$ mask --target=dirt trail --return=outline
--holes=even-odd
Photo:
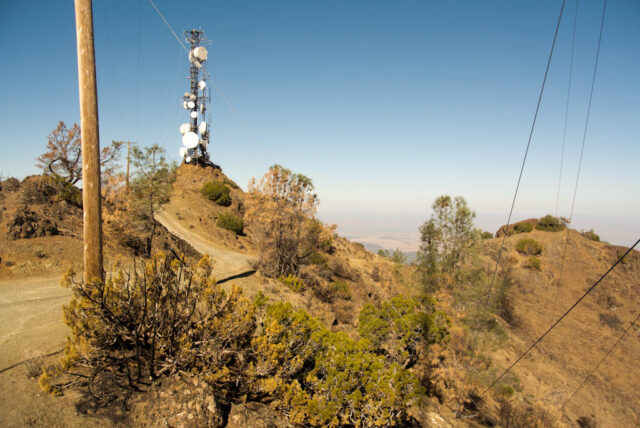
[[[178,219],[167,210],[164,210],[156,214],[155,218],[160,223],[171,233],[189,243],[194,249],[203,254],[208,254],[215,261],[214,266],[214,274],[220,282],[226,278],[238,276],[252,272],[250,260],[250,256],[226,249],[218,246],[205,236],[203,236],[196,231],[185,228]]]
[[[68,331],[62,322],[62,304],[69,301],[71,292],[59,285],[60,278],[58,276],[47,278],[33,278],[17,280],[0,281],[0,370],[21,361],[39,352],[44,354],[52,352],[62,347]]]

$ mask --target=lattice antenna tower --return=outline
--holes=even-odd
[[[209,90],[207,86],[208,75],[206,68],[208,53],[206,48],[207,40],[200,28],[184,32],[186,42],[190,45],[189,56],[190,65],[188,78],[190,82],[189,92],[185,92],[182,98],[184,109],[189,112],[189,123],[185,123],[180,126],[180,131],[182,135],[182,142],[184,147],[180,147],[180,154],[185,163],[216,166],[211,162],[207,149],[210,141],[210,127],[207,115],[207,109],[210,98]]]

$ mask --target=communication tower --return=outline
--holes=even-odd
[[[189,54],[190,72],[189,77],[190,83],[189,92],[185,92],[182,98],[184,109],[189,112],[189,123],[185,123],[180,126],[180,131],[183,145],[180,149],[180,155],[187,164],[207,165],[217,167],[211,161],[207,150],[210,140],[210,127],[207,115],[207,107],[210,100],[209,90],[207,86],[208,75],[206,68],[208,53],[206,47],[207,40],[202,29],[194,30],[184,32],[186,39],[190,46]]]

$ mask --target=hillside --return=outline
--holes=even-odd
[[[320,320],[330,330],[358,340],[359,311],[369,302],[378,308],[396,295],[411,296],[418,294],[413,267],[397,264],[337,235],[329,225],[321,225],[329,239],[314,261],[302,267],[300,275],[307,288],[297,291],[255,269],[259,253],[251,234],[233,232],[217,225],[221,215],[243,216],[246,193],[219,170],[182,164],[178,169],[169,201],[155,216],[161,227],[154,249],[186,254],[191,261],[206,253],[214,260],[213,273],[220,286],[228,290],[235,284],[251,299],[263,294],[270,302],[287,302]],[[56,286],[60,275],[70,266],[82,268],[81,210],[50,189],[42,193],[44,178],[36,176],[8,185],[3,181],[3,206],[0,221],[0,296],[11,308],[3,319],[1,368],[10,367],[29,355],[48,354],[61,348],[67,330],[60,322],[60,305],[68,300],[69,292]],[[623,249],[587,239],[576,231],[546,232],[535,230],[506,237],[503,260],[512,284],[505,291],[497,322],[505,332],[504,337],[490,342],[481,352],[486,369],[482,381],[488,382],[523,351],[613,263]],[[538,403],[550,409],[559,407],[633,319],[640,302],[640,253],[634,252],[576,310],[559,325],[531,355],[517,366],[510,381],[515,388],[513,399],[526,407]],[[423,379],[430,377],[432,397],[412,410],[419,423],[440,426],[484,426],[500,423],[498,404],[490,397],[477,418],[455,419],[461,389],[466,395],[463,365],[469,340],[464,309],[451,304],[455,289],[436,292],[440,305],[451,318],[451,342],[447,348],[434,346],[412,370]],[[565,409],[564,423],[575,427],[579,418],[590,417],[601,426],[633,426],[639,424],[640,393],[635,386],[640,370],[635,361],[640,353],[640,329],[636,329],[620,344],[615,352]],[[39,393],[35,380],[27,378],[29,367],[22,364],[1,374],[17,393],[2,392],[2,411],[16,424],[50,425],[58,418],[68,425],[114,426],[125,422],[125,413],[93,409],[85,398],[71,392],[58,400]],[[172,395],[195,393],[199,388],[168,380],[159,390],[140,395],[130,403],[135,424],[163,424],[156,413]],[[263,403],[249,402],[231,406],[228,426],[268,426],[267,421],[283,424],[283,416]],[[131,259],[137,251],[121,236],[116,236],[106,227],[106,260]],[[475,264],[490,272],[494,266],[501,238],[480,241]],[[517,242],[528,237],[541,244],[540,270],[529,268],[527,257],[516,250]],[[223,182],[229,189],[230,202],[220,205],[204,197],[199,190],[209,182]],[[176,413],[188,410],[190,401],[170,401]],[[37,315],[27,319],[28,311],[38,311]],[[562,257],[567,236],[567,248],[564,263]],[[340,293],[331,287],[341,283]],[[77,413],[68,409],[75,404]],[[15,324],[17,317],[26,321]]]
[[[492,354],[498,367],[505,368],[574,303],[617,259],[627,249],[587,239],[575,230],[569,230],[564,264],[562,260],[567,231],[549,232],[535,230],[531,232],[512,235],[506,238],[504,258],[512,267],[513,286],[507,291],[507,306],[503,324],[509,333],[507,347]],[[533,401],[541,401],[556,406],[561,406],[614,343],[637,314],[640,306],[640,252],[634,251],[577,307],[571,312],[515,370],[519,377],[523,395]],[[640,366],[634,363],[640,354],[640,328],[636,328],[620,343],[615,351],[565,408],[568,421],[574,421],[583,416],[593,416],[600,426],[637,426],[640,421],[640,392],[637,387],[637,381],[640,377]],[[537,271],[524,266],[527,257],[515,250],[516,243],[526,237],[542,243],[541,270]],[[486,240],[483,252],[487,265],[493,264],[501,239]]]
[[[327,266],[324,282],[336,279],[345,280],[349,285],[352,296],[348,299],[327,299],[319,297],[308,290],[303,293],[293,292],[281,283],[257,273],[249,277],[234,279],[234,283],[242,286],[245,293],[253,297],[260,290],[268,297],[277,301],[288,301],[299,307],[309,310],[311,314],[337,329],[355,332],[356,321],[359,310],[366,302],[380,302],[396,294],[407,292],[392,274],[394,266],[390,261],[366,251],[362,245],[353,243],[336,235],[332,239],[331,254],[326,254]],[[205,199],[200,192],[201,186],[212,181],[224,181],[232,183],[220,170],[189,165],[180,165],[170,200],[158,215],[158,220],[169,229],[174,230],[196,248],[208,247],[215,259],[225,258],[231,250],[234,260],[226,262],[221,277],[252,271],[252,263],[257,257],[257,252],[250,236],[240,235],[217,226],[216,221],[219,215],[226,212],[242,215],[244,192],[239,188],[231,187],[231,206],[225,207]],[[216,257],[215,249],[224,249],[226,254]]]

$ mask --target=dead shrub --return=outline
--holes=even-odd
[[[607,326],[612,329],[615,330],[620,330],[621,328],[621,324],[622,324],[620,320],[615,314],[605,313],[601,313],[597,316],[599,316],[599,320],[601,324]]]
[[[336,257],[331,257],[328,261],[327,265],[329,270],[333,273],[336,277],[346,279],[352,279],[353,275],[347,263],[342,260]]]
[[[597,428],[597,422],[594,416],[582,416],[577,419],[577,421],[578,425],[582,428]]]
[[[199,372],[215,390],[217,398],[225,399],[237,393],[236,383],[248,359],[249,345],[255,327],[254,306],[236,287],[227,293],[214,282],[211,260],[206,255],[195,267],[188,267],[177,259],[170,259],[160,252],[144,265],[128,270],[118,269],[104,281],[77,282],[73,270],[67,273],[61,282],[73,292],[72,300],[63,308],[63,319],[73,332],[67,342],[61,364],[45,368],[39,382],[42,388],[53,393],[60,393],[63,389],[74,385],[82,387],[100,404],[127,398],[128,393],[146,388],[150,380],[184,371]]]
[[[515,399],[503,399],[499,399],[500,407],[500,425],[505,428],[527,428],[531,427],[540,428],[562,427],[564,426],[557,411],[547,407],[539,402],[531,404]]]
[[[28,378],[35,378],[41,375],[44,364],[44,355],[42,352],[35,350],[29,352],[25,354],[26,359],[24,363],[26,369],[26,373]]]

